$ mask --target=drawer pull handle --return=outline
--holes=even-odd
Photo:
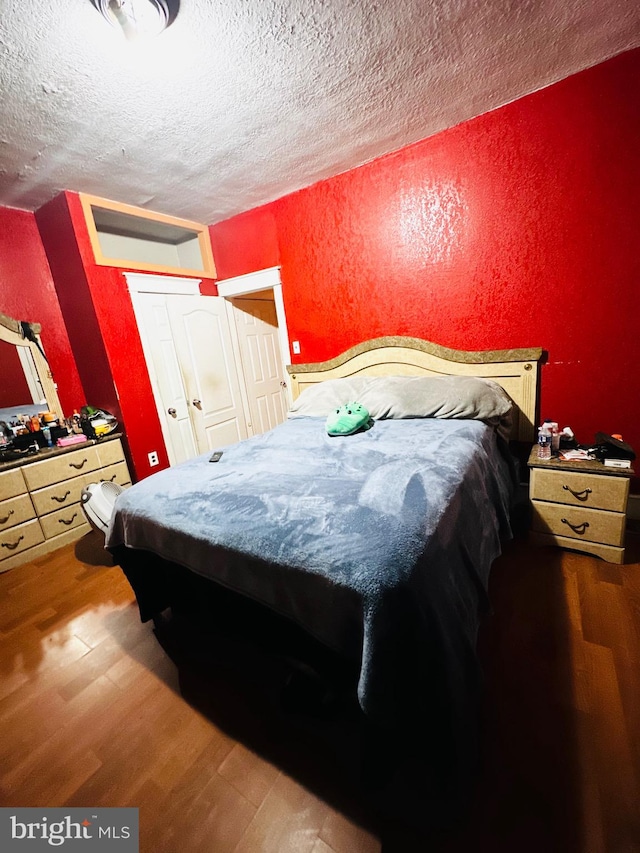
[[[0,518],[0,524],[5,524],[14,513],[14,509],[10,509],[8,515],[3,518]]]
[[[18,547],[19,543],[24,539],[24,535],[20,535],[20,536],[16,542],[12,543],[4,542],[2,543],[2,547],[7,548],[10,550],[13,550]]]
[[[75,514],[69,520],[60,518],[61,519],[58,519],[59,523],[61,523],[65,525],[71,525],[77,516],[77,513],[73,513]]]
[[[67,490],[64,496],[60,497],[53,495],[51,496],[51,500],[55,501],[62,504],[71,493],[70,490]]]
[[[77,464],[72,462],[69,463],[69,466],[74,468],[74,469],[78,470],[82,469],[87,462],[88,462],[88,458],[84,458],[81,463]]]
[[[569,526],[573,531],[579,534],[583,534],[589,526],[589,522],[584,522],[580,524],[575,525],[570,522],[565,518],[561,518],[561,522]]]
[[[580,492],[576,492],[567,485],[563,485],[563,490],[567,490],[577,499],[583,501],[587,501],[588,495],[592,493],[592,489],[588,487]]]

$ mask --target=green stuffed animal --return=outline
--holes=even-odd
[[[328,415],[326,423],[326,431],[331,436],[339,436],[350,435],[362,430],[368,430],[374,425],[374,421],[370,416],[368,411],[362,404],[355,402],[350,402],[334,410]]]

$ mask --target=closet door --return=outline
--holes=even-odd
[[[238,376],[224,301],[221,297],[202,296],[197,289],[197,282],[166,277],[127,273],[127,279],[170,463],[174,465],[214,448],[219,448],[248,436]]]
[[[243,376],[250,416],[249,430],[254,434],[263,433],[285,420],[288,404],[285,375],[279,348],[277,315],[274,300],[241,298],[231,300],[238,341]]]
[[[168,295],[167,306],[177,354],[185,387],[188,405],[198,447],[200,452],[223,447],[247,437],[247,428],[240,390],[240,382],[234,356],[224,299],[217,297]]]
[[[137,321],[167,451],[171,465],[177,464],[198,454],[198,448],[177,353],[168,311],[166,293],[131,293]]]

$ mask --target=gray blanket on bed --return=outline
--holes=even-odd
[[[378,421],[369,431],[345,437],[328,437],[321,417],[290,420],[267,433],[226,448],[219,463],[209,463],[209,453],[143,480],[119,496],[105,545],[149,550],[268,605],[301,624],[322,641],[360,662],[359,700],[363,710],[381,723],[417,722],[436,704],[444,702],[451,708],[453,727],[462,722],[475,680],[475,640],[481,614],[485,610],[489,569],[509,531],[508,514],[512,484],[511,472],[492,429],[479,421],[414,419]]]

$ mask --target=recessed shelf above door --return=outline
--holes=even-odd
[[[79,195],[83,209],[96,264],[131,269],[215,278],[215,269],[207,225],[80,193]]]

